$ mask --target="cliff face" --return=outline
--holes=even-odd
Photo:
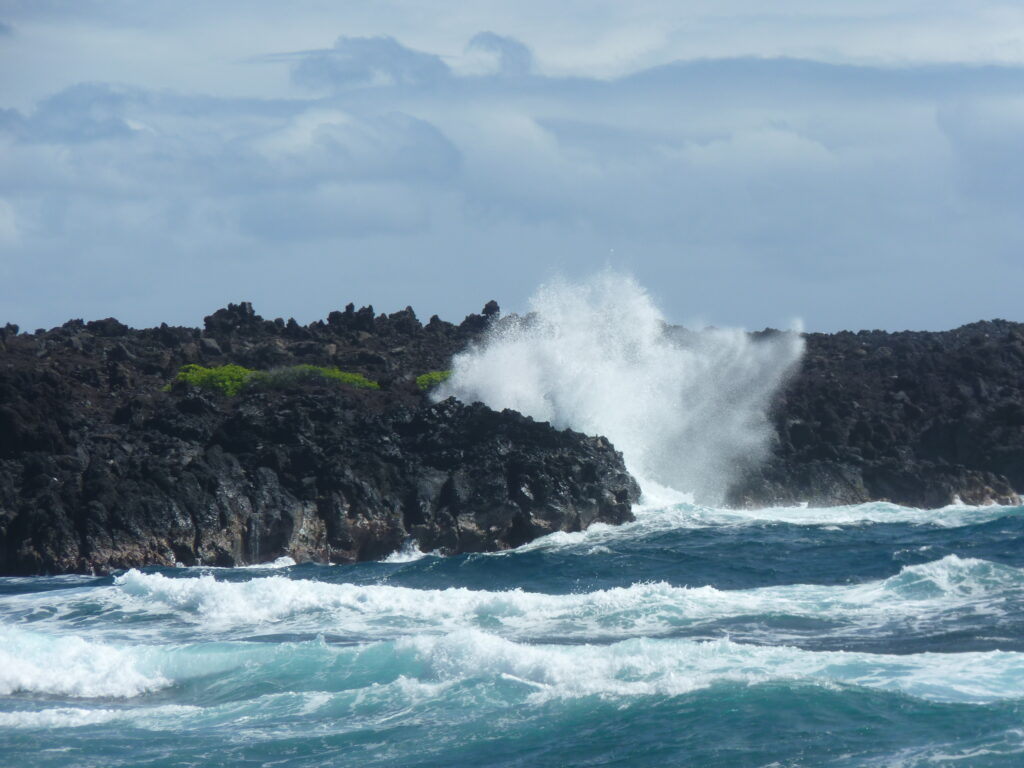
[[[919,507],[938,507],[960,498],[967,503],[1019,502],[1016,492],[1024,489],[1024,325],[1004,321],[979,322],[946,332],[868,332],[806,335],[807,348],[801,367],[778,397],[772,413],[778,437],[771,460],[732,489],[731,502],[736,505],[805,502],[815,504],[840,504],[882,499]]]
[[[448,401],[431,406],[414,382],[415,375],[448,367],[452,353],[462,348],[489,323],[487,315],[471,315],[459,327],[434,319],[423,327],[410,310],[385,317],[352,308],[309,326],[262,320],[244,303],[210,315],[204,331],[165,327],[135,332],[112,320],[69,324],[45,333],[16,335],[10,326],[0,336],[0,574],[103,570],[146,564],[244,565],[281,556],[339,562],[380,558],[414,537],[424,549],[451,552],[500,550],[557,530],[579,530],[596,521],[625,522],[640,491],[607,440],[559,431],[516,414]],[[325,378],[305,377],[282,388],[254,388],[232,397],[179,384],[163,389],[186,363],[213,365],[232,363],[265,370],[300,364],[337,366],[380,382],[380,390],[356,390]]]

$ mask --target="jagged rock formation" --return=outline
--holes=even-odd
[[[778,437],[772,459],[731,490],[731,502],[737,505],[783,503],[839,504],[881,499],[927,508],[942,506],[958,497],[967,503],[1018,502],[1017,491],[1024,490],[1024,325],[1000,320],[975,323],[947,332],[868,332],[806,335],[807,348],[800,369],[779,396],[772,412]]]
[[[13,325],[0,329],[0,574],[103,570],[147,564],[246,564],[289,554],[298,560],[345,561],[380,558],[415,537],[423,548],[451,553],[503,549],[556,530],[580,530],[595,521],[625,522],[640,491],[607,440],[554,429],[515,413],[449,401],[432,405],[415,384],[415,375],[449,367],[451,358],[487,328],[499,308],[492,302],[457,326],[434,318],[423,326],[410,308],[387,316],[351,306],[311,325],[262,319],[245,303],[217,311],[198,329],[167,327],[133,331],[113,319],[69,323],[49,331],[21,335]],[[1019,501],[1016,491],[1024,488],[1024,325],[993,320],[946,332],[807,334],[807,355],[772,407],[777,436],[771,460],[746,475],[729,493],[732,505],[808,502],[817,505],[885,499],[922,507],[942,506],[957,497],[971,503]],[[337,366],[381,382],[380,391],[358,390],[310,377],[283,389],[252,389],[233,398],[168,383],[184,364],[235,364],[262,370],[301,364]]]
[[[449,401],[431,405],[413,382],[417,374],[448,367],[451,355],[484,329],[498,308],[492,303],[456,327],[435,318],[421,326],[411,309],[383,317],[351,306],[309,326],[262,319],[244,302],[206,317],[205,331],[166,327],[134,331],[111,319],[87,323],[73,321],[45,333],[19,334],[10,325],[0,333],[0,574],[104,570],[149,564],[234,565],[266,561],[287,554],[297,559],[339,562],[381,558],[414,536],[423,548],[452,553],[504,549],[556,530],[580,530],[595,521],[626,522],[640,491],[607,440],[559,431],[515,413]],[[285,389],[253,390],[231,398],[178,384],[162,391],[184,363],[215,365],[231,362],[262,370],[295,364],[336,365],[381,382],[380,391],[350,389],[329,380],[307,379]]]

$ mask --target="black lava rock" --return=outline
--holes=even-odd
[[[9,324],[0,329],[0,574],[87,572],[153,564],[243,565],[289,555],[297,560],[343,562],[381,558],[414,537],[424,549],[453,553],[510,548],[552,531],[577,531],[596,521],[628,521],[640,490],[607,440],[560,430],[512,412],[449,401],[432,404],[415,383],[416,375],[443,369],[500,314],[494,302],[456,326],[433,317],[424,326],[410,308],[386,316],[352,306],[304,327],[291,320],[263,320],[246,302],[213,312],[203,330],[167,327],[133,331],[112,318],[28,334]],[[927,508],[961,499],[970,503],[1019,501],[1016,490],[1024,487],[1024,325],[993,320],[946,332],[808,334],[802,367],[779,393],[771,411],[777,434],[770,460],[743,476],[728,493],[731,505],[791,503],[835,504],[884,499]],[[380,382],[380,390],[351,389],[321,378],[298,378],[287,387],[250,389],[233,398],[169,383],[188,362],[214,366],[231,363],[262,370],[306,364],[339,367]]]
[[[1019,503],[1018,490],[1024,488],[1024,325],[999,320],[974,323],[948,332],[868,332],[806,335],[807,348],[800,370],[778,396],[772,413],[777,435],[772,459],[732,488],[729,501],[736,505],[759,505],[805,501],[818,505],[862,502],[881,499],[926,508],[940,507],[958,498],[968,503]]]
[[[517,414],[449,400],[433,405],[414,383],[415,375],[449,367],[451,356],[487,326],[496,305],[456,326],[435,319],[424,328],[410,309],[387,316],[351,307],[311,326],[265,321],[244,302],[209,315],[203,332],[166,327],[135,331],[111,319],[28,335],[7,326],[0,351],[0,574],[95,572],[154,564],[242,565],[289,555],[299,561],[346,562],[381,558],[414,537],[424,549],[452,553],[506,549],[552,531],[578,531],[595,521],[619,523],[629,520],[640,490],[607,440],[559,430]],[[301,378],[282,388],[252,389],[234,397],[168,384],[186,363],[243,365],[259,369],[305,364],[337,366],[381,382],[381,390],[353,389],[325,379]]]

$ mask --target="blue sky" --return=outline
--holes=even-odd
[[[632,272],[674,322],[784,327],[799,317],[808,329],[941,329],[992,316],[1024,321],[1024,5],[983,2],[778,2],[598,2],[191,2],[0,0],[0,319],[32,328],[113,315],[133,325],[200,324],[203,316],[230,301],[251,300],[264,316],[314,320],[351,301],[391,312],[411,304],[424,319],[435,313],[455,321],[493,297],[507,310],[521,309],[537,285],[555,275],[583,276],[608,266]]]

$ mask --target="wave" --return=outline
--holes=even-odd
[[[429,553],[421,551],[416,540],[408,539],[402,547],[384,558],[380,562],[395,564],[413,562],[427,557]]]
[[[295,560],[288,556],[281,556],[270,562],[256,564],[244,566],[235,567],[240,570],[275,570],[293,567],[297,564]]]
[[[810,507],[806,505],[746,510],[740,509],[731,510],[702,508],[697,512],[698,518],[713,524],[739,524],[771,522],[813,526],[845,526],[869,524],[899,524],[923,525],[947,528],[957,528],[980,524],[1007,517],[1014,517],[1024,515],[1024,507],[1018,506],[952,504],[938,509],[922,509],[902,506],[886,502],[869,502],[861,504],[830,507]]]
[[[887,502],[877,502],[831,507],[811,507],[804,505],[755,509],[730,509],[699,505],[688,501],[675,501],[680,496],[662,487],[660,494],[635,508],[635,521],[618,526],[597,523],[580,532],[557,532],[531,541],[514,550],[490,554],[499,557],[533,550],[577,549],[586,554],[595,544],[604,545],[619,541],[637,540],[668,531],[781,524],[821,528],[897,524],[952,529],[984,524],[1000,519],[1024,516],[1024,506],[1006,506],[994,505],[974,506],[955,504],[932,510],[901,506]],[[676,503],[665,504],[670,499]]]
[[[565,766],[607,763],[610,754],[619,763],[641,766],[682,765],[829,765],[921,768],[938,765],[1017,766],[1023,750],[1019,705],[1011,699],[982,704],[943,703],[908,697],[903,692],[818,681],[787,680],[754,684],[722,682],[681,695],[547,697],[539,707],[525,705],[537,689],[511,679],[482,676],[448,684],[425,684],[406,678],[352,692],[262,695],[248,700],[203,706],[155,706],[131,701],[114,708],[58,707],[0,717],[0,748],[11,764],[67,763],[109,764],[125,753],[132,764],[245,764],[270,760],[283,765],[361,764],[366,766],[423,765]]]
[[[134,651],[72,636],[52,636],[7,626],[0,628],[0,696],[26,692],[74,697],[132,697],[168,686],[170,681],[158,674],[148,674],[139,668],[137,655]]]
[[[753,685],[775,682],[790,684],[843,685],[896,692],[924,700],[980,704],[1023,696],[1024,654],[996,651],[978,653],[894,655],[844,652],[813,652],[786,646],[758,646],[725,640],[703,641],[680,639],[635,638],[603,645],[562,645],[521,643],[477,629],[465,629],[441,635],[420,635],[354,646],[333,646],[318,640],[275,644],[228,642],[175,646],[121,648],[70,637],[55,639],[5,629],[5,644],[16,646],[18,660],[33,655],[37,663],[4,665],[3,691],[83,697],[137,697],[170,686],[190,686],[190,699],[220,703],[250,700],[286,689],[308,705],[307,692],[373,692],[377,703],[389,706],[411,699],[436,700],[454,685],[497,687],[507,695],[535,705],[555,698],[675,696],[725,683]],[[96,662],[97,657],[117,663]]]
[[[980,703],[1024,697],[1024,654],[995,651],[981,653],[894,655],[841,652],[812,652],[785,646],[748,645],[725,640],[703,642],[644,638],[627,640],[604,646],[576,646],[524,645],[471,629],[439,637],[420,636],[398,640],[396,650],[412,652],[430,677],[443,680],[484,677],[497,678],[532,688],[529,698],[534,704],[550,698],[576,698],[590,696],[673,696],[722,683],[759,684],[778,681],[838,684],[894,691],[929,701]]]
[[[506,317],[491,326],[481,343],[454,357],[452,376],[434,394],[439,400],[452,395],[466,402],[480,401],[495,409],[510,408],[556,426],[607,437],[622,453],[627,466],[645,488],[649,481],[688,491],[705,501],[720,500],[736,473],[766,457],[772,430],[766,414],[772,396],[802,356],[803,340],[798,332],[768,334],[757,340],[741,330],[708,329],[696,332],[670,328],[650,297],[632,278],[607,271],[576,285],[561,280],[542,286],[530,300],[530,315]]]
[[[493,591],[452,588],[437,590],[385,585],[338,584],[270,577],[240,582],[218,580],[211,574],[186,579],[131,571],[117,578],[115,588],[124,594],[118,610],[170,612],[206,633],[277,626],[279,631],[344,632],[349,637],[365,639],[476,628],[519,639],[570,638],[578,640],[663,635],[684,628],[692,629],[734,617],[795,617],[841,622],[829,631],[842,633],[876,631],[895,621],[926,626],[941,625],[943,618],[969,606],[973,615],[1001,615],[1015,608],[1010,599],[1024,599],[1024,570],[986,561],[952,555],[934,562],[904,567],[897,575],[881,581],[842,586],[794,585],[725,591],[711,587],[680,587],[658,582],[563,596],[517,590]]]
[[[190,685],[218,698],[233,699],[241,691],[245,697],[296,686],[300,681],[321,682],[332,679],[335,689],[353,687],[345,682],[351,677],[359,688],[365,651],[373,658],[375,647],[357,648],[327,645],[322,639],[299,642],[201,642],[169,644],[132,644],[95,640],[73,635],[54,635],[12,627],[0,628],[0,695],[27,693],[77,698],[129,699],[175,687]]]

